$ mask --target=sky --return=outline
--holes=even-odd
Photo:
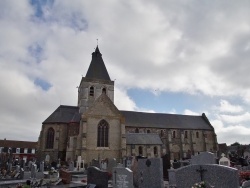
[[[233,0],[204,1],[190,0],[160,0],[156,1],[146,0],[105,0],[70,0],[0,0],[0,7],[0,139],[32,141],[37,141],[44,120],[60,105],[77,105],[77,87],[80,83],[82,76],[85,76],[91,60],[91,54],[98,45],[111,79],[115,81],[115,104],[120,110],[124,110],[191,115],[200,115],[204,112],[216,130],[218,143],[225,143],[229,145],[237,141],[242,144],[250,144],[250,22],[250,1],[246,0],[237,1]]]

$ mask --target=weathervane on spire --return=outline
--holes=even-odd
[[[96,39],[97,41],[97,47],[98,45],[98,39]]]

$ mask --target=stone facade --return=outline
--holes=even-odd
[[[86,76],[82,78],[78,91],[78,107],[68,106],[59,106],[43,123],[38,142],[38,153],[40,160],[44,159],[46,155],[50,155],[51,161],[55,161],[59,158],[62,160],[76,160],[77,156],[81,156],[85,163],[89,163],[94,159],[114,158],[121,159],[125,156],[138,155],[143,155],[150,158],[155,157],[160,157],[167,153],[173,159],[185,158],[198,152],[207,151],[217,152],[217,139],[213,128],[204,114],[198,117],[192,117],[195,121],[187,126],[185,124],[175,125],[176,119],[186,119],[191,117],[180,115],[173,117],[169,116],[173,123],[169,125],[161,125],[165,122],[164,118],[161,122],[161,124],[153,123],[146,125],[148,120],[152,121],[151,117],[143,123],[142,121],[134,122],[133,117],[141,114],[133,114],[132,116],[123,111],[119,111],[114,104],[114,81],[110,80],[101,55],[97,46],[97,50],[92,55],[92,60]],[[159,135],[161,142],[154,142],[145,144],[137,143],[127,144],[126,134],[139,133],[155,134]],[[104,136],[108,137],[105,147],[98,146],[99,139],[105,141]],[[105,132],[103,128],[100,128],[100,122],[105,122],[108,132]],[[51,148],[47,143],[54,145]],[[159,116],[161,119],[165,114]],[[156,122],[159,120],[156,117]]]

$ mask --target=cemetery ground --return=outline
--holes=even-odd
[[[227,158],[224,154],[218,159],[214,153],[204,152],[188,159],[177,161],[170,160],[168,155],[165,155],[161,158],[147,158],[142,156],[132,157],[125,157],[119,162],[114,158],[99,160],[93,159],[90,164],[85,164],[80,155],[75,161],[62,162],[59,158],[58,161],[50,161],[50,157],[46,156],[45,160],[40,162],[35,160],[25,162],[1,157],[0,160],[1,167],[0,184],[0,188],[29,187],[60,187],[64,188],[68,187],[77,188],[83,187],[90,188],[107,188],[111,187],[116,188],[194,188],[198,187],[215,188],[243,188],[250,187],[250,166],[247,159],[243,159],[233,157]]]

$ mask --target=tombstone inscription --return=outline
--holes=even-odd
[[[113,169],[113,179],[112,184],[113,182],[113,188],[132,188],[133,186],[133,172],[128,168],[120,167],[116,167],[114,168]]]

